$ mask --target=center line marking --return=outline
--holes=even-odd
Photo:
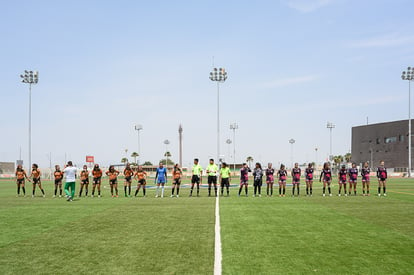
[[[222,273],[222,260],[221,239],[220,219],[219,208],[219,198],[217,195],[216,199],[215,216],[215,250],[214,271],[214,275],[221,275]]]

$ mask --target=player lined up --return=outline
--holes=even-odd
[[[226,187],[228,197],[231,178],[231,172],[226,163],[222,163],[220,170],[211,158],[206,170],[208,182],[208,196],[211,196],[212,184],[214,189],[214,195],[217,196],[218,189],[217,184],[217,175],[219,178],[222,196]],[[338,172],[338,181],[339,187],[338,196],[345,195],[357,194],[356,188],[359,170],[353,162],[351,168],[347,169],[343,164]],[[254,196],[261,196],[261,191],[263,176],[266,176],[267,196],[273,196],[274,175],[275,171],[270,162],[266,169],[262,169],[261,164],[256,163],[253,173]],[[25,194],[25,179],[33,183],[32,198],[35,194],[36,186],[41,190],[43,198],[45,193],[40,180],[41,173],[37,164],[33,164],[30,176],[28,176],[22,166],[18,165],[16,171],[17,196],[20,196],[20,189]],[[138,181],[135,195],[136,197],[142,187],[144,197],[146,194],[146,180],[147,174],[140,165],[136,172],[134,172],[128,163],[123,171],[124,179],[124,197],[131,197],[131,191],[132,178]],[[161,162],[156,170],[155,181],[157,186],[156,197],[164,197],[164,189],[167,182],[167,170]],[[329,162],[325,162],[318,181],[323,182],[322,196],[326,196],[326,188],[330,197],[331,195],[332,172]],[[194,159],[192,170],[190,198],[193,194],[194,185],[197,185],[197,196],[199,196],[203,170],[198,159]],[[112,197],[118,197],[118,177],[120,173],[112,164],[105,173],[108,176]],[[384,161],[381,161],[376,173],[378,180],[378,196],[381,196],[381,190],[386,197],[386,190],[387,170],[384,165]],[[360,172],[362,183],[362,196],[370,196],[370,169],[366,161]],[[302,172],[297,162],[291,170],[292,184],[292,196],[300,195],[300,181]],[[177,163],[173,168],[172,175],[173,184],[170,197],[174,197],[174,192],[178,198],[183,172]],[[101,195],[101,183],[103,172],[96,163],[91,172],[93,179],[92,198],[97,188],[99,198]],[[244,186],[246,196],[248,196],[248,185],[250,169],[244,162],[240,171],[240,182],[238,194],[240,196]],[[288,173],[283,163],[277,173],[279,188],[279,196],[284,197],[286,193],[286,185]],[[306,184],[306,196],[312,196],[313,188],[314,168],[310,162],[304,173]],[[62,197],[62,182],[65,170],[61,171],[60,166],[56,164],[54,174],[54,198],[59,188],[59,197]],[[89,172],[85,164],[80,174],[81,185],[78,197],[82,196],[83,189],[85,189],[85,196],[88,196]],[[347,193],[347,182],[349,186]]]

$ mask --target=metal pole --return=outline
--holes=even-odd
[[[332,155],[332,128],[330,128],[330,157],[329,157],[331,161]]]
[[[234,127],[233,132],[233,169],[235,173],[236,169],[236,158],[235,151],[236,153],[235,146],[235,130],[236,130]]]
[[[29,165],[29,170],[32,164],[31,161],[31,83],[29,83],[29,130],[28,128],[29,134]]]
[[[217,160],[216,158],[217,163],[220,163],[220,122],[219,111],[220,107],[219,102],[219,83],[217,80]]]
[[[409,122],[409,126],[408,137],[409,135],[408,142],[408,177],[411,177],[411,169],[412,165],[411,160],[411,155],[412,151],[411,146],[411,99],[410,84],[411,80],[408,81],[409,85],[409,114],[408,118]]]
[[[138,158],[137,163],[139,166],[140,158],[140,130],[137,130],[138,134]]]

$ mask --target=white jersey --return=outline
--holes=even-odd
[[[75,182],[76,180],[76,178],[77,168],[72,166],[67,166],[63,171],[66,177],[66,182]]]

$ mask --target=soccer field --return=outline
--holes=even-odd
[[[181,188],[180,198],[169,198],[170,189],[166,190],[166,198],[154,198],[154,189],[149,189],[146,198],[127,198],[110,198],[108,187],[104,189],[102,198],[77,198],[71,203],[62,198],[52,198],[53,183],[45,181],[46,198],[16,197],[16,186],[13,181],[1,180],[0,185],[0,268],[2,274],[21,274],[29,272],[33,274],[214,274],[215,198],[208,198],[206,188],[201,189],[201,197],[188,198],[189,188]],[[230,197],[220,198],[222,257],[223,274],[333,274],[412,274],[414,270],[414,182],[406,179],[391,179],[388,184],[387,197],[376,197],[376,184],[372,184],[370,197],[357,196],[345,197],[321,197],[321,184],[315,184],[313,197],[306,197],[302,183],[302,197],[237,197],[237,188],[231,188]],[[31,184],[27,184],[26,193],[31,195]],[[333,195],[337,194],[337,186],[333,187]],[[124,192],[120,186],[120,196]],[[289,186],[286,194],[290,194]]]

